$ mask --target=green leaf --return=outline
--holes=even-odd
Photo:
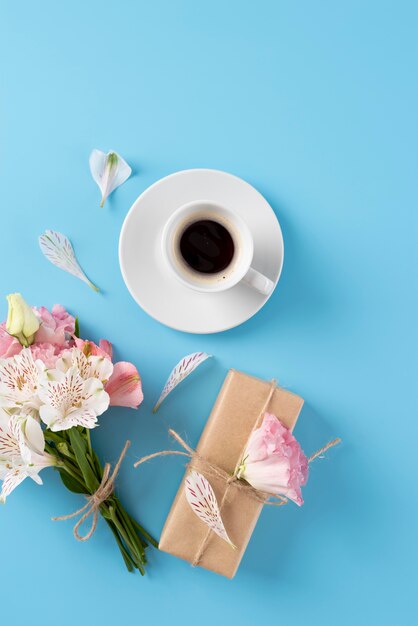
[[[78,316],[76,316],[75,321],[75,326],[74,335],[78,338],[80,337],[79,330],[79,320]]]
[[[93,449],[93,463],[96,470],[97,476],[100,477],[100,481],[102,479],[103,473],[103,469],[97,455]]]
[[[80,469],[89,492],[92,494],[96,491],[99,486],[99,482],[87,458],[87,443],[85,439],[76,427],[73,427],[67,431],[69,435],[71,445],[78,465]]]
[[[66,488],[70,491],[74,493],[85,494],[86,490],[76,479],[69,475],[66,471],[62,469],[58,469],[61,479]]]

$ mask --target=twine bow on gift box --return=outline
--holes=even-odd
[[[236,489],[244,491],[250,497],[261,503],[276,506],[280,506],[287,503],[288,499],[282,496],[275,494],[269,494],[255,489],[250,485],[240,480],[236,474],[231,474],[225,471],[221,468],[209,462],[186,443],[182,437],[173,429],[169,429],[168,432],[180,445],[185,451],[167,450],[159,451],[143,457],[134,464],[135,468],[144,463],[154,458],[162,456],[175,455],[184,456],[192,459],[186,466],[191,469],[202,469],[202,465],[206,474],[223,480],[227,485],[231,485]],[[319,456],[329,448],[337,444],[340,440],[336,439],[322,448],[310,457],[309,461]],[[270,501],[271,497],[278,501]],[[193,460],[199,463],[194,465]]]

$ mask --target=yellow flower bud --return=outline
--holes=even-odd
[[[35,334],[39,328],[40,324],[32,309],[25,301],[19,293],[7,295],[8,306],[9,306],[6,324],[6,329],[9,334],[17,338],[22,345],[26,347],[30,345],[33,342]]]

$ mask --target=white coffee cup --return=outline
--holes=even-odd
[[[202,292],[218,292],[227,290],[241,282],[265,295],[269,295],[274,288],[275,283],[252,267],[254,249],[253,238],[247,225],[237,214],[222,206],[206,200],[201,200],[188,203],[175,210],[166,223],[162,233],[162,254],[168,268],[180,282],[192,289]],[[183,258],[180,251],[180,240],[184,232],[190,225],[200,220],[212,220],[224,226],[231,236],[234,244],[234,253],[230,264],[223,270],[215,274],[207,274],[195,270]]]

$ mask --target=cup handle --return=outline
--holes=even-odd
[[[274,283],[270,279],[251,267],[246,274],[242,280],[242,282],[264,295],[269,295],[273,291],[274,287]]]

